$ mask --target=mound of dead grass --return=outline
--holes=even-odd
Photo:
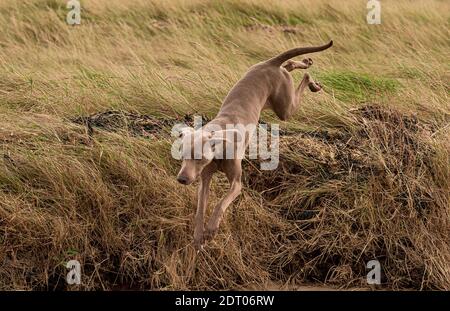
[[[276,255],[276,267],[289,275],[293,274],[300,280],[317,280],[339,284],[362,285],[361,280],[367,272],[365,264],[374,258],[380,261],[385,283],[395,288],[449,288],[449,206],[448,159],[439,154],[449,146],[435,145],[431,140],[432,126],[421,123],[413,116],[406,116],[397,111],[376,106],[366,106],[353,112],[356,128],[350,131],[302,133],[283,138],[280,153],[280,166],[276,171],[261,173],[250,169],[251,173],[247,175],[249,187],[263,192],[266,204],[272,207],[280,217],[291,224],[293,228]]]
[[[365,286],[368,260],[379,259],[383,273],[383,288],[450,289],[449,190],[448,142],[433,138],[434,127],[397,111],[377,106],[366,106],[351,112],[353,126],[334,131],[295,132],[283,135],[280,144],[280,165],[275,171],[259,172],[257,162],[245,162],[245,191],[229,209],[217,238],[206,246],[204,253],[196,254],[191,246],[192,222],[196,201],[195,187],[180,187],[174,177],[179,164],[170,158],[170,140],[165,134],[157,136],[179,119],[164,120],[130,113],[108,112],[76,120],[79,125],[61,119],[39,116],[19,121],[6,122],[0,133],[4,156],[0,171],[1,254],[0,281],[2,289],[72,289],[65,283],[66,261],[76,259],[82,263],[83,275],[81,289],[222,289],[255,287],[270,282],[285,284],[323,283],[340,287]],[[223,195],[227,184],[221,175],[214,179],[210,206]],[[154,135],[139,135],[151,129]]]

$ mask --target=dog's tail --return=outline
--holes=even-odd
[[[269,59],[266,63],[276,66],[280,66],[286,61],[294,57],[299,55],[311,53],[325,50],[329,48],[333,45],[333,41],[331,40],[330,42],[326,44],[321,46],[311,47],[295,48],[287,51],[273,58]]]

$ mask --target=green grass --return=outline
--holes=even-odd
[[[349,71],[334,71],[319,74],[318,78],[326,88],[326,90],[335,96],[339,100],[347,102],[365,102],[371,100],[377,100],[378,97],[383,96],[392,96],[401,86],[397,80],[385,77],[362,73],[357,73]]]

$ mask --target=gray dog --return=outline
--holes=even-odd
[[[197,250],[201,250],[205,242],[213,238],[217,231],[226,209],[241,192],[242,157],[231,158],[215,158],[215,148],[218,142],[228,141],[227,134],[231,131],[226,128],[226,124],[257,125],[262,109],[271,108],[281,120],[286,120],[295,113],[299,105],[303,93],[307,86],[313,93],[321,90],[321,85],[313,80],[309,74],[305,73],[299,86],[295,88],[292,77],[289,72],[295,69],[307,69],[312,65],[313,61],[309,58],[300,62],[289,60],[298,55],[326,50],[333,45],[331,40],[328,44],[316,47],[294,48],[266,61],[252,66],[242,79],[238,81],[226,97],[216,117],[200,129],[184,129],[181,134],[183,144],[189,148],[183,148],[182,163],[177,179],[181,184],[188,185],[200,177],[200,183],[198,191],[198,205],[195,218],[194,245]],[[212,174],[218,170],[224,172],[231,185],[229,190],[216,206],[204,231],[204,217],[207,204]],[[248,146],[249,136],[231,132],[237,142],[241,142],[244,148]],[[202,148],[195,148],[191,141],[200,141]]]

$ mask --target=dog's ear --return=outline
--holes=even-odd
[[[180,129],[179,130],[179,136],[180,138],[186,135],[186,134],[194,132],[194,129],[190,127],[184,127]]]
[[[240,145],[243,141],[242,136],[240,131],[236,129],[228,129],[226,130],[221,130],[210,133],[210,138],[207,142],[210,144],[212,153],[216,155],[224,156],[223,152],[226,145],[234,149],[240,150]]]

